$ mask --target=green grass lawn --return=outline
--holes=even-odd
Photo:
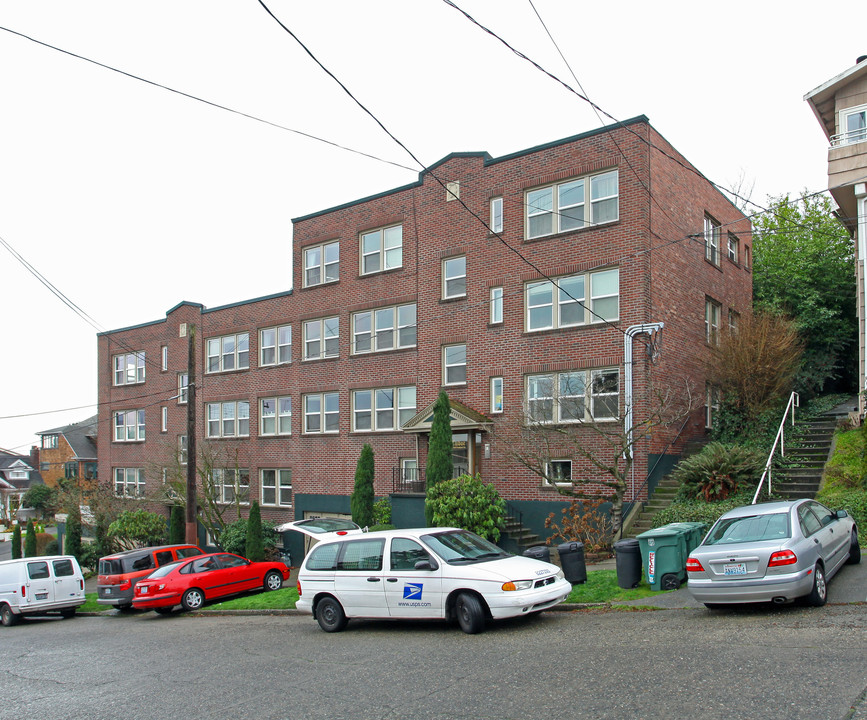
[[[78,612],[104,612],[113,608],[111,605],[102,605],[97,603],[97,593],[85,593],[86,603],[78,608]]]
[[[587,573],[588,578],[585,583],[574,585],[572,592],[564,602],[569,603],[601,603],[622,601],[643,598],[657,595],[660,591],[653,591],[644,579],[636,589],[624,589],[619,587],[617,583],[616,570],[595,570]]]
[[[240,596],[222,602],[205,605],[205,609],[220,610],[261,610],[284,609],[294,609],[299,596],[296,588],[285,587],[280,590]]]

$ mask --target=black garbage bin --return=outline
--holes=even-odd
[[[523,553],[523,555],[534,559],[546,562],[550,562],[550,551],[548,547],[544,545],[528,547]]]
[[[557,550],[560,558],[560,563],[564,573],[565,579],[572,584],[578,584],[586,582],[587,578],[587,574],[584,554],[583,543],[575,541],[559,544]]]
[[[637,588],[641,580],[642,564],[639,541],[634,538],[628,538],[613,543],[616,556],[616,568],[618,587],[626,589]]]

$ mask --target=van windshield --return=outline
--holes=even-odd
[[[448,564],[461,564],[490,561],[507,557],[511,555],[487,540],[471,532],[463,530],[455,530],[435,534],[423,535],[420,539]]]

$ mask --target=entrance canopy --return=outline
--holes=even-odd
[[[453,432],[457,432],[473,430],[489,430],[492,423],[490,419],[456,400],[450,398],[450,424]],[[432,426],[434,401],[419,412],[403,426],[402,430],[407,433],[429,433]]]

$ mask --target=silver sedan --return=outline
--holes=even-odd
[[[694,598],[712,608],[737,603],[766,602],[787,603],[799,598],[815,606],[824,605],[827,599],[827,583],[844,564],[860,562],[857,528],[853,519],[845,510],[833,511],[813,500],[802,499],[744,506],[725,513],[708,532],[701,545],[690,553],[687,561],[688,589]]]

